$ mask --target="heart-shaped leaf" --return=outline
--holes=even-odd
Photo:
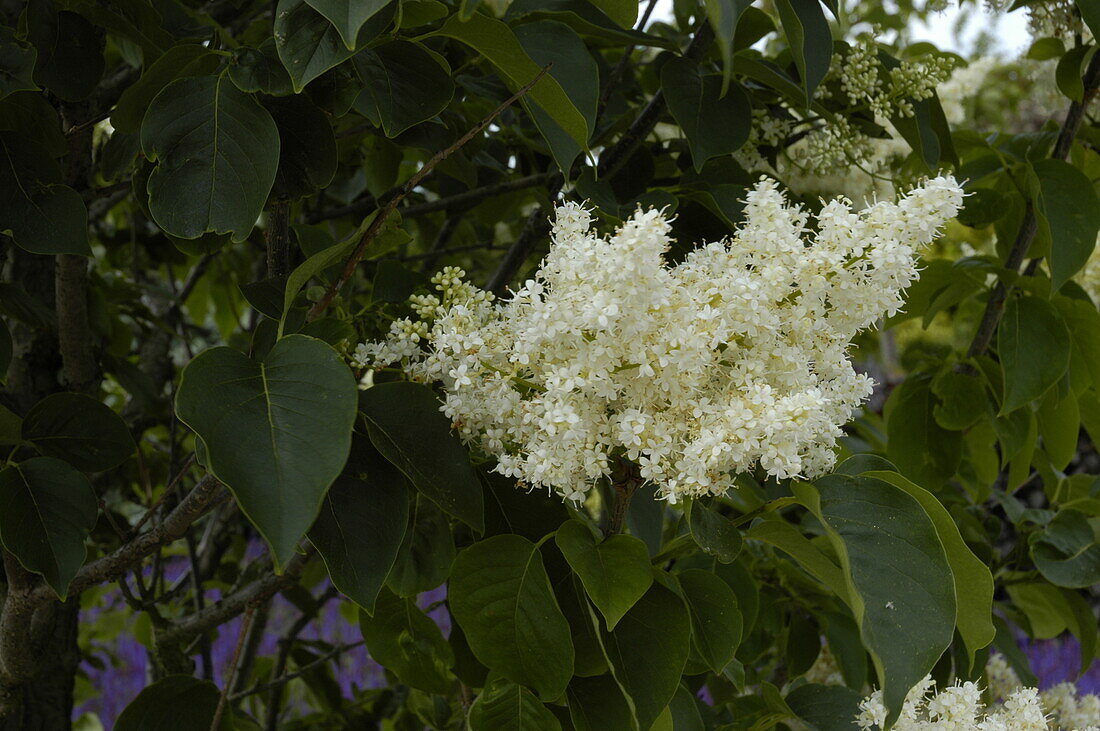
[[[141,126],[141,143],[145,156],[157,163],[147,182],[150,214],[161,228],[180,239],[196,239],[206,232],[231,233],[234,241],[242,241],[250,233],[264,205],[278,169],[280,147],[279,132],[269,113],[251,96],[239,90],[224,73],[216,76],[200,76],[178,79],[166,85],[150,104]]]
[[[88,478],[64,462],[50,457],[37,457],[9,467],[0,472],[0,502],[4,506],[0,514],[0,540],[27,570],[41,574],[49,585],[61,598],[65,598],[70,582],[83,563],[86,555],[84,541],[96,524],[98,509],[96,495]]]
[[[0,132],[0,232],[8,233],[20,248],[35,254],[70,254],[91,255],[87,232],[87,210],[81,197],[74,189],[62,184],[61,171],[46,149],[29,139],[11,132]]]
[[[22,438],[31,442],[44,454],[64,460],[81,471],[92,472],[106,470],[121,463],[135,451],[135,444],[126,424],[116,413],[103,403],[86,395],[75,393],[57,393],[40,400],[27,414],[22,424]]]
[[[652,582],[652,570],[646,545],[640,539],[626,535],[613,535],[598,543],[591,530],[581,521],[571,520],[562,525],[555,534],[555,541],[575,573],[579,576],[589,597],[604,616],[608,630],[613,629],[625,613],[645,594]]]
[[[209,470],[231,489],[242,509],[270,544],[277,568],[282,566],[293,554],[295,547],[317,516],[327,489],[343,468],[349,454],[357,388],[353,374],[329,345],[304,335],[292,335],[278,341],[261,362],[228,347],[213,348],[197,356],[184,370],[176,399],[177,415],[203,439]]]

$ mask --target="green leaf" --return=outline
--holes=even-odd
[[[41,146],[51,158],[60,158],[68,152],[68,142],[61,130],[61,123],[57,112],[42,94],[28,91],[14,93],[0,100],[0,130],[15,132]],[[107,155],[107,147],[102,154]]]
[[[550,710],[538,700],[534,694],[522,686],[502,678],[495,678],[489,682],[479,695],[470,709],[468,721],[471,731],[499,731],[503,729],[514,729],[518,731],[560,731],[561,724]]]
[[[723,78],[714,74],[703,75],[697,62],[682,58],[674,58],[666,62],[661,70],[661,86],[671,113],[687,137],[695,170],[699,173],[707,160],[737,151],[748,140],[752,119],[752,105],[746,94],[736,84],[723,92]]]
[[[987,414],[986,382],[978,372],[956,370],[953,366],[948,366],[931,382],[931,390],[939,400],[932,409],[936,423],[945,430],[960,431],[968,429]]]
[[[144,59],[149,62],[155,61],[174,41],[174,37],[163,28],[161,21],[161,15],[149,0],[113,0],[109,3],[100,3],[93,0],[66,0],[66,4],[108,32],[139,46]]]
[[[334,586],[368,613],[373,612],[376,598],[394,564],[407,528],[409,508],[409,498],[402,475],[380,456],[375,454],[363,479],[343,474],[330,486],[317,519],[308,532],[309,540],[318,550],[327,567]]]
[[[161,228],[180,239],[196,239],[206,232],[231,233],[233,242],[246,239],[263,208],[278,169],[280,145],[278,129],[268,112],[252,98],[235,87],[225,74],[177,79],[163,88],[153,100],[141,125],[141,143],[145,156],[156,163],[147,183],[150,214]]]
[[[214,475],[231,489],[241,508],[270,544],[276,567],[282,567],[293,555],[296,545],[315,520],[328,487],[340,473],[349,454],[357,388],[353,374],[329,345],[302,335],[292,335],[279,340],[261,362],[228,347],[213,348],[200,354],[184,369],[176,399],[177,416],[198,434],[207,449],[207,466]]]
[[[30,0],[26,6],[27,38],[39,52],[34,67],[34,79],[36,83],[48,89],[60,99],[71,102],[83,100],[93,93],[103,73],[105,65],[104,55],[105,39],[103,32],[79,14],[65,10],[57,11],[52,0]]]
[[[843,686],[830,686],[814,684],[805,684],[791,691],[783,700],[800,719],[819,731],[849,731],[853,726],[853,720],[859,713],[859,703],[863,698],[861,693]]]
[[[33,141],[10,132],[0,132],[0,232],[9,234],[20,248],[35,254],[91,254],[87,230],[87,210],[81,196],[71,188],[62,184],[61,171],[48,152]]]
[[[639,539],[626,535],[613,535],[598,543],[588,526],[577,520],[568,520],[555,533],[555,541],[573,570],[581,580],[589,597],[605,618],[607,629],[612,630],[625,613],[646,593],[652,582],[652,570],[646,545]]]
[[[688,523],[691,535],[703,552],[714,557],[723,563],[731,563],[736,559],[742,549],[742,540],[740,532],[728,518],[697,500],[692,502],[688,510]]]
[[[832,35],[819,0],[776,0],[776,8],[801,79],[805,97],[805,103],[808,107],[818,84],[823,80],[830,67],[832,56]]]
[[[1081,423],[1078,400],[1073,393],[1059,394],[1058,389],[1051,388],[1043,397],[1036,415],[1039,433],[1043,440],[1043,448],[1055,469],[1064,470],[1076,454]]]
[[[417,43],[399,40],[357,52],[353,60],[354,66],[364,85],[355,102],[355,109],[383,128],[387,137],[393,138],[411,127],[434,117],[444,110],[453,98],[454,86],[449,70],[440,65],[435,56]]]
[[[583,116],[589,135],[595,128],[600,84],[597,64],[581,39],[573,29],[563,23],[551,20],[523,23],[515,29],[516,36],[524,51],[539,66],[551,65],[548,75],[560,84],[570,101]],[[572,164],[580,152],[587,148],[582,139],[579,143],[557,122],[549,111],[537,103],[530,103],[524,98],[524,103],[549,146],[559,168],[568,176]]]
[[[912,374],[892,392],[885,407],[886,424],[888,435],[887,458],[896,465],[900,472],[921,485],[936,489],[954,474],[961,461],[961,441],[958,434],[944,429],[935,418],[936,399],[933,395],[930,378],[920,374]]]
[[[692,634],[692,643],[712,671],[719,674],[733,658],[742,637],[742,617],[738,608],[737,597],[725,581],[712,572],[699,569],[689,569],[677,575],[690,615]]]
[[[1100,583],[1100,544],[1086,515],[1076,510],[1062,509],[1043,530],[1031,535],[1029,542],[1032,558],[1041,574],[1055,585],[1072,588],[1086,588]]]
[[[34,444],[44,455],[58,458],[85,472],[103,471],[116,466],[133,454],[135,443],[124,421],[109,407],[97,400],[82,394],[65,392],[50,395],[35,404],[25,416],[22,428],[22,438]]]
[[[633,27],[637,19],[638,13],[638,3],[633,0],[589,0],[594,6],[598,8],[619,26],[625,29],[629,29]]]
[[[609,674],[592,677],[575,677],[571,680],[567,689],[567,703],[571,721],[577,731],[601,731],[638,728],[630,704],[616,680]]]
[[[994,583],[989,567],[972,552],[963,539],[957,525],[944,505],[930,492],[907,480],[897,472],[873,471],[864,474],[889,483],[905,492],[918,501],[928,517],[933,523],[950,566],[955,588],[957,606],[955,623],[967,649],[969,661],[973,665],[976,653],[993,641],[996,631],[992,623],[992,603],[994,592]]]
[[[411,508],[407,509],[408,523],[393,566],[386,578],[386,584],[396,595],[404,597],[413,596],[440,586],[449,577],[456,552],[453,537],[448,519],[436,505],[418,492],[410,496]]]
[[[613,632],[601,631],[601,641],[614,677],[627,699],[639,729],[649,729],[671,700],[679,687],[681,676],[689,655],[690,618],[682,600],[672,592],[655,582],[649,590],[620,621]]]
[[[374,13],[359,29],[356,45],[352,48],[345,45],[338,29],[304,0],[279,0],[274,27],[274,36],[277,53],[292,80],[294,93],[300,93],[310,82],[354,55],[354,48],[361,48],[387,28],[393,20],[397,3],[391,3],[385,6],[383,11]]]
[[[1082,18],[1092,33],[1094,37],[1100,37],[1100,0],[1075,0],[1075,4],[1081,14]]]
[[[840,560],[849,587],[848,598],[863,640],[876,666],[890,722],[897,718],[908,690],[929,673],[951,642],[957,614],[954,579],[935,525],[916,498],[880,479],[864,476],[833,475],[817,480],[814,486],[803,482],[794,486],[795,493],[823,524]]]
[[[539,74],[541,68],[525,51],[513,31],[504,23],[484,15],[475,13],[468,21],[462,21],[456,15],[449,18],[443,26],[432,34],[451,37],[470,47],[489,61],[517,87],[527,84]],[[548,73],[535,84],[526,96],[541,107],[566,134],[585,150],[590,132],[585,118],[552,73]]]
[[[138,80],[124,90],[111,116],[111,124],[116,130],[129,133],[138,133],[143,118],[156,95],[168,84],[178,79],[212,74],[222,62],[222,56],[198,44],[181,44],[172,47],[146,69]]]
[[[169,675],[145,687],[120,714],[114,727],[115,731],[145,731],[149,729],[170,728],[174,731],[209,731],[213,722],[221,692],[212,682],[185,675]],[[222,731],[234,728],[232,714],[227,713],[221,725]]]
[[[84,542],[96,524],[98,509],[96,495],[88,478],[62,461],[49,457],[37,457],[0,470],[0,499],[5,507],[0,513],[0,542],[28,570],[42,575],[47,583],[61,599],[65,600],[70,582],[83,564],[86,554]]]
[[[278,168],[271,192],[272,198],[280,200],[301,198],[329,185],[336,172],[338,161],[336,140],[328,116],[303,94],[284,97],[272,97],[265,100],[265,107],[271,115],[278,129],[280,154]]]
[[[842,570],[796,528],[781,518],[760,520],[745,533],[747,538],[768,543],[783,551],[793,558],[811,575],[830,589],[846,603],[848,591]]]
[[[38,87],[33,80],[33,70],[36,62],[37,52],[32,46],[24,43],[16,37],[14,31],[7,27],[0,27],[0,99],[19,91],[37,91]]]
[[[1070,99],[1079,103],[1084,100],[1085,90],[1083,80],[1083,73],[1096,48],[1090,45],[1079,45],[1064,53],[1058,61],[1055,73],[1055,79],[1058,89]]]
[[[368,20],[388,5],[389,0],[306,0],[315,10],[326,18],[338,32],[348,50],[352,50],[356,48],[357,37],[360,29]]]
[[[1050,303],[1032,296],[1009,299],[998,332],[998,351],[1004,373],[1004,395],[1000,414],[1006,414],[1040,397],[1061,378],[1068,368],[1071,354],[1071,339],[1064,322]]]
[[[410,382],[396,382],[377,385],[361,393],[358,406],[366,419],[371,440],[379,451],[405,474],[417,489],[446,512],[480,532],[484,532],[484,504],[483,489],[461,443],[451,431],[449,421],[440,411],[440,402],[428,387]]]
[[[359,616],[360,629],[371,657],[397,676],[406,685],[432,693],[449,694],[455,681],[450,669],[454,664],[454,653],[434,621],[418,608],[413,598],[400,598],[385,590],[380,594],[372,616],[362,611]]]
[[[733,73],[733,61],[732,57],[734,41],[738,22],[743,12],[752,5],[751,0],[705,0],[708,21],[715,35],[718,48],[722,58],[723,69],[721,95],[724,97]]]
[[[1068,628],[1067,619],[1071,618],[1062,590],[1044,581],[1010,584],[1005,587],[1013,605],[1025,615],[1030,625],[1029,636],[1033,639],[1051,639],[1063,633]]]
[[[510,535],[495,536],[474,544],[460,552],[455,562],[449,586],[449,605],[455,619],[461,626],[475,656],[490,669],[517,683],[533,688],[543,700],[550,701],[562,695],[573,672],[574,651],[569,626],[554,597],[537,544],[519,536]]]
[[[1061,160],[1045,159],[1031,163],[1036,180],[1036,215],[1040,226],[1050,238],[1051,246],[1049,257],[1052,290],[1056,291],[1085,265],[1094,249],[1100,227],[1100,201],[1088,177],[1077,168]]]
[[[243,91],[248,93],[261,92],[276,96],[285,96],[293,93],[293,85],[289,75],[278,56],[273,38],[268,38],[257,48],[242,46],[235,49],[229,66],[229,75],[234,84]]]

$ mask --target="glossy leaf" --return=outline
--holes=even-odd
[[[742,619],[736,596],[728,585],[713,572],[697,569],[689,569],[677,575],[690,615],[692,634],[692,643],[712,671],[720,674],[733,658],[742,636]]]
[[[1046,159],[1031,163],[1037,184],[1036,197],[1036,215],[1040,226],[1050,239],[1050,251],[1049,260],[1053,290],[1057,290],[1084,266],[1095,246],[1100,225],[1100,201],[1088,177],[1076,167],[1060,160]]]
[[[474,655],[490,669],[513,681],[534,689],[543,700],[553,700],[563,693],[573,673],[574,652],[568,624],[553,594],[537,545],[519,536],[502,534],[474,544],[460,552],[455,562],[449,586],[449,606],[456,621],[461,625]]]
[[[612,630],[625,613],[644,595],[652,583],[652,571],[647,548],[642,541],[632,536],[618,534],[598,542],[589,527],[576,519],[564,523],[555,534],[555,542],[584,586],[586,593],[605,618],[607,629]]]
[[[723,92],[723,78],[714,74],[702,74],[698,65],[690,60],[680,58],[668,60],[661,69],[661,85],[671,113],[684,132],[689,144],[695,171],[700,171],[707,160],[737,151],[748,139],[752,121],[752,103],[739,86],[731,86]]]
[[[141,143],[145,156],[156,163],[147,183],[150,214],[163,230],[182,239],[196,239],[207,231],[231,234],[234,241],[244,240],[251,231],[272,187],[279,162],[279,132],[269,113],[250,96],[237,89],[225,74],[178,79],[165,86],[152,102],[141,125]]]
[[[454,87],[449,70],[442,67],[433,55],[418,44],[402,40],[398,40],[361,51],[355,55],[353,64],[364,85],[355,102],[355,108],[384,129],[387,137],[395,137],[411,127],[434,117],[446,108],[453,95]]]
[[[972,665],[979,650],[986,647],[993,641],[996,631],[992,623],[994,584],[989,568],[971,550],[964,541],[957,525],[945,506],[930,492],[914,484],[895,472],[876,471],[865,473],[868,477],[880,479],[904,491],[919,502],[929,519],[933,522],[951,568],[957,604],[956,627],[966,646],[969,660]]]
[[[699,501],[694,501],[688,511],[688,523],[692,537],[703,552],[716,558],[723,563],[730,563],[736,559],[742,547],[741,533],[728,518]]]
[[[360,29],[370,18],[387,6],[389,0],[306,0],[313,8],[330,22],[340,35],[349,50],[355,50],[357,37]]]
[[[184,370],[176,399],[177,416],[197,433],[207,449],[207,468],[231,489],[241,508],[269,543],[276,566],[284,566],[319,513],[327,488],[340,473],[348,456],[355,413],[356,382],[350,371],[332,348],[321,341],[301,335],[292,335],[279,340],[261,362],[228,347],[213,348],[197,356]]]
[[[863,699],[862,694],[843,686],[832,686],[813,684],[806,684],[796,688],[786,695],[785,702],[800,719],[819,731],[846,731],[852,728],[854,719],[859,713],[859,704]]]
[[[998,352],[1004,372],[1004,392],[1001,414],[1007,414],[1041,396],[1062,377],[1068,368],[1071,352],[1071,339],[1066,327],[1058,313],[1047,301],[1030,296],[1011,299],[1006,305],[1004,315],[998,329]]]
[[[830,29],[819,0],[777,0],[776,7],[802,82],[805,98],[805,103],[808,107],[818,84],[823,80],[831,64],[832,52],[832,38]]]
[[[690,619],[682,600],[676,594],[655,582],[649,590],[620,621],[613,632],[601,631],[601,640],[615,679],[627,698],[639,729],[649,729],[676,693],[689,653]]]
[[[418,608],[413,598],[400,598],[385,590],[380,594],[372,615],[360,612],[360,628],[372,658],[393,673],[405,684],[428,692],[445,694],[449,692],[455,680],[450,670],[454,663],[453,652],[436,623]]]
[[[27,570],[41,574],[54,592],[64,600],[71,581],[84,562],[86,552],[84,542],[96,523],[98,511],[96,495],[88,478],[62,461],[49,457],[37,457],[0,470],[0,495],[4,508],[0,513],[0,540],[6,550],[12,553]]]
[[[796,496],[821,520],[840,559],[850,588],[849,603],[858,623],[864,645],[872,655],[891,720],[897,717],[908,690],[929,673],[953,638],[957,611],[954,578],[935,526],[917,499],[883,480],[864,476],[831,475],[817,480],[814,486],[799,483],[795,488]]]
[[[1042,531],[1032,534],[1030,541],[1031,554],[1036,566],[1045,578],[1055,585],[1073,588],[1089,587],[1100,583],[1100,543],[1086,515],[1078,511],[1065,509],[1060,511]]]
[[[63,184],[60,170],[48,152],[32,141],[10,132],[0,132],[0,233],[8,233],[20,248],[35,254],[67,254],[90,255],[87,227],[87,210],[81,196],[71,188]]]
[[[462,445],[452,433],[449,421],[439,412],[439,401],[429,388],[410,382],[395,382],[375,386],[361,393],[358,406],[366,419],[371,440],[379,451],[405,474],[417,489],[442,509],[481,533],[484,529],[484,501],[482,487]]]
[[[111,124],[118,131],[130,133],[139,132],[142,121],[152,101],[161,90],[171,82],[181,78],[206,76],[213,73],[221,63],[223,57],[199,44],[181,44],[172,47],[145,69],[140,78],[124,90],[111,115]]]
[[[468,721],[471,731],[496,731],[500,729],[513,729],[527,731],[560,731],[561,724],[550,710],[527,688],[502,678],[496,678],[488,683],[470,708]]]
[[[409,499],[403,476],[383,459],[376,455],[363,479],[345,475],[337,478],[328,491],[317,519],[308,532],[310,541],[318,550],[327,567],[334,586],[368,613],[373,612],[375,601],[397,557],[408,523]]]
[[[58,393],[46,397],[28,411],[22,424],[22,438],[34,444],[44,455],[58,458],[85,472],[95,472],[109,469],[119,464],[132,455],[135,449],[134,441],[124,421],[116,413],[103,403],[86,395],[74,393]]]

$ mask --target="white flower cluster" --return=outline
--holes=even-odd
[[[454,269],[436,280],[440,296],[412,303],[432,321],[425,334],[406,323],[394,327],[387,342],[361,345],[356,359],[375,368],[400,361],[410,378],[443,384],[444,410],[463,438],[497,460],[496,471],[531,485],[551,488],[567,499],[579,500],[624,457],[671,503],[684,496],[724,492],[731,483],[731,473],[760,467],[777,478],[818,475],[833,466],[835,438],[871,389],[870,379],[855,373],[846,354],[853,335],[902,307],[901,291],[918,276],[913,257],[959,209],[964,194],[953,178],[929,180],[896,203],[882,202],[856,214],[847,200],[829,201],[817,217],[817,236],[808,235],[806,211],[789,204],[774,182],[762,179],[747,196],[744,225],[730,240],[702,245],[672,267],[663,258],[670,244],[670,224],[659,211],[637,211],[611,238],[593,232],[590,211],[572,202],[558,206],[550,250],[537,274],[502,305],[462,281]],[[409,345],[416,337],[426,348],[414,353]]]
[[[899,720],[893,728],[897,731],[1083,731],[1100,731],[1100,697],[1092,694],[1079,696],[1073,683],[1061,683],[1046,691],[1023,687],[1016,673],[999,654],[991,657],[986,667],[987,697],[993,701],[987,704],[978,685],[972,682],[958,683],[937,692],[934,681],[928,676],[908,693]],[[857,723],[861,729],[883,729],[887,713],[879,690],[861,702]]]

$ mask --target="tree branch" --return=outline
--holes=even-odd
[[[1083,80],[1085,90],[1082,102],[1072,101],[1051,153],[1051,158],[1065,161],[1081,125],[1086,110],[1100,86],[1100,55],[1094,55],[1087,68]],[[972,358],[985,352],[991,343],[1002,316],[1009,288],[1002,280],[998,280],[990,294],[980,323],[966,355]],[[1018,271],[1037,232],[1037,218],[1032,204],[1028,202],[1023,220],[1005,262],[1005,268],[1014,272]]]
[[[327,309],[345,283],[351,278],[370,244],[381,230],[385,222],[400,203],[432,169],[464,145],[483,130],[501,113],[530,90],[552,67],[548,64],[532,79],[449,147],[437,153],[418,171],[405,182],[400,192],[379,209],[370,225],[346,263],[341,275],[331,284],[322,297],[308,312],[307,321],[314,321]]]

